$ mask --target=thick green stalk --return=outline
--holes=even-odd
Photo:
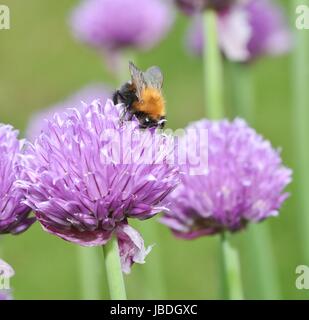
[[[229,100],[232,107],[232,117],[241,117],[245,119],[250,125],[253,125],[255,114],[254,91],[254,86],[253,82],[251,69],[249,65],[245,65],[228,61],[227,60],[226,65],[228,73]]]
[[[225,116],[224,107],[224,94],[223,75],[222,58],[218,42],[217,21],[217,14],[213,11],[209,10],[204,13],[203,19],[204,23],[204,70],[206,115],[211,119],[219,119]],[[227,293],[227,297],[230,299],[243,299],[240,272],[240,266],[238,252],[230,246],[224,234],[222,234],[221,242],[222,260],[223,264],[222,269],[223,273],[222,275],[224,287]]]
[[[278,275],[278,267],[274,258],[273,247],[271,239],[271,231],[267,222],[256,225],[251,225],[246,232],[244,239],[245,247],[249,257],[247,266],[255,276],[251,279],[252,283],[251,293],[255,299],[280,299],[280,289]],[[229,84],[233,116],[238,116],[244,118],[249,124],[254,126],[255,122],[254,87],[250,65],[245,65],[228,62],[227,65],[229,73]]]
[[[234,300],[239,300],[243,299],[242,285],[240,267],[238,251],[231,247],[227,238],[223,232],[221,238],[221,248],[222,252],[223,272],[222,276],[223,278],[223,286],[227,299]]]
[[[81,291],[81,295],[83,300],[98,300],[101,298],[100,293],[100,284],[99,277],[101,265],[99,260],[98,251],[96,247],[83,247],[79,246],[78,251],[80,263],[80,271]]]
[[[292,70],[293,76],[293,113],[295,146],[296,164],[297,169],[294,173],[294,182],[297,190],[293,193],[297,198],[298,208],[297,212],[299,216],[301,241],[302,245],[304,259],[303,264],[309,264],[309,199],[308,195],[309,185],[309,146],[308,142],[309,132],[309,104],[308,106],[309,96],[308,84],[309,82],[309,69],[307,66],[309,59],[309,41],[308,30],[296,30],[295,35],[295,45],[293,59],[293,66]],[[293,17],[295,17],[295,8],[299,5],[305,5],[309,6],[309,0],[293,0]]]
[[[223,78],[222,56],[218,45],[217,22],[217,16],[215,12],[211,10],[206,10],[203,17],[204,33],[204,65],[205,101],[206,113],[209,118],[214,119],[218,119],[224,116],[224,108],[223,103],[224,99]]]
[[[161,247],[160,242],[160,231],[158,222],[152,219],[152,221],[141,221],[139,230],[140,229],[143,236],[147,242],[154,245],[153,249],[147,258],[147,261],[143,268],[143,272],[146,280],[148,289],[145,295],[147,299],[167,299],[166,287],[164,279],[164,271],[162,257]]]
[[[128,51],[121,52],[118,61],[117,69],[115,73],[116,77],[116,79],[118,82],[118,86],[121,86],[127,82],[131,79],[131,76],[129,72],[129,62],[133,62],[136,66],[137,64],[137,58],[135,54],[130,50],[126,50]]]
[[[258,225],[251,225],[244,239],[246,242],[246,249],[249,254],[249,261],[247,266],[250,270],[250,273],[254,275],[251,285],[253,286],[252,290],[254,299],[274,300],[278,300],[281,298],[279,281],[278,276],[278,266],[275,259],[272,242],[270,229],[266,221]]]
[[[118,242],[117,237],[113,236],[111,240],[107,242],[107,244],[103,246],[107,279],[109,288],[110,298],[113,300],[126,300],[126,293],[123,275],[121,268],[120,258],[119,253]]]

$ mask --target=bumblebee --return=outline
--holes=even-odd
[[[130,120],[134,116],[139,120],[141,128],[147,128],[154,127],[163,128],[165,121],[165,101],[162,94],[163,76],[159,67],[152,66],[144,72],[140,70],[131,62],[129,62],[129,69],[131,77],[131,81],[127,82],[118,90],[113,95],[113,101],[115,104],[122,103],[125,109],[125,114],[130,116],[126,118]]]

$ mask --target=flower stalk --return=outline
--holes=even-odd
[[[245,119],[250,125],[254,125],[255,110],[254,95],[253,74],[252,74],[250,66],[246,64],[242,64],[229,61],[227,61],[225,66],[228,74],[229,100],[230,98],[232,102],[232,117],[241,117]]]
[[[238,251],[232,248],[227,238],[225,233],[221,233],[221,247],[223,268],[223,286],[226,297],[231,300],[239,300],[243,299],[243,295],[241,277],[239,258]]]
[[[273,246],[271,236],[271,231],[266,221],[261,224],[251,225],[248,229],[244,237],[244,242],[249,256],[248,265],[255,275],[252,280],[254,284],[250,290],[256,299],[280,299],[280,289],[278,277],[278,267],[274,258]],[[253,126],[255,121],[254,87],[252,70],[249,65],[238,64],[228,61],[226,66],[229,72],[229,88],[231,89],[230,96],[233,107],[232,115],[243,118]]]
[[[164,282],[164,274],[163,259],[161,250],[160,239],[160,231],[158,222],[154,220],[151,221],[142,222],[139,227],[147,242],[147,239],[150,244],[154,244],[154,247],[149,255],[147,264],[143,267],[144,273],[145,278],[149,287],[146,293],[146,297],[149,299],[167,299],[165,280]]]
[[[224,102],[223,69],[222,58],[218,41],[218,34],[217,15],[215,11],[210,10],[206,10],[203,16],[204,36],[204,72],[205,90],[206,114],[211,119],[218,119],[224,117]],[[231,299],[243,299],[238,252],[230,246],[224,234],[222,234],[221,243],[223,270],[223,282],[228,294],[227,297]]]
[[[83,300],[99,300],[101,297],[100,293],[99,276],[99,271],[101,267],[98,254],[96,247],[86,247],[78,246],[78,253],[80,265],[80,275],[81,295]]]
[[[218,43],[217,16],[216,12],[211,10],[207,10],[203,15],[204,41],[204,48],[203,52],[204,58],[204,79],[205,87],[204,94],[205,92],[206,113],[210,119],[218,119],[223,117],[224,113],[223,100],[224,102],[223,75],[222,58]]]
[[[278,276],[278,266],[275,259],[271,235],[271,231],[267,222],[263,222],[262,224],[250,226],[244,239],[249,256],[250,262],[247,264],[251,271],[255,276],[253,280],[254,288],[253,288],[254,299],[277,300],[281,298],[279,281]]]
[[[309,264],[309,252],[308,248],[309,240],[309,235],[308,231],[309,225],[309,216],[308,212],[309,208],[309,198],[307,194],[309,189],[309,148],[308,144],[309,128],[308,123],[309,113],[308,104],[309,94],[308,90],[309,74],[309,70],[305,67],[307,63],[309,54],[309,40],[308,35],[305,30],[299,30],[295,32],[295,48],[293,58],[292,72],[293,76],[293,112],[295,148],[296,159],[295,159],[298,170],[295,173],[295,183],[297,190],[294,195],[298,197],[298,202],[299,208],[298,210],[299,214],[300,228],[302,239],[302,247],[305,264]],[[309,4],[309,1],[294,0],[293,6],[292,7],[294,12],[296,7],[305,3]]]
[[[127,300],[125,286],[121,267],[117,237],[113,236],[111,240],[106,243],[103,247],[104,257],[105,261],[105,265],[110,297],[113,300]]]

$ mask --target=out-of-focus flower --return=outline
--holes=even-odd
[[[282,191],[291,180],[291,170],[283,166],[279,152],[273,149],[270,143],[262,138],[241,119],[237,119],[232,122],[226,120],[218,121],[212,121],[202,120],[189,126],[188,133],[197,130],[208,129],[208,149],[204,149],[205,157],[200,157],[209,173],[195,176],[188,174],[188,170],[184,167],[185,173],[182,177],[182,183],[169,197],[171,205],[168,212],[162,217],[162,222],[171,228],[176,236],[188,239],[219,233],[228,230],[232,232],[242,229],[250,222],[255,223],[259,222],[270,216],[276,216],[281,205],[288,195]],[[194,154],[195,146],[189,145],[189,153]]]
[[[40,134],[43,129],[47,129],[48,120],[51,119],[56,112],[61,112],[65,111],[70,114],[69,108],[76,107],[81,107],[81,101],[87,104],[91,104],[95,100],[99,100],[104,103],[110,98],[112,94],[112,90],[107,86],[103,84],[97,83],[99,84],[91,84],[83,88],[77,92],[66,99],[62,102],[55,105],[51,106],[36,114],[30,119],[26,133],[27,138],[31,141],[34,141],[36,137],[40,135]]]
[[[249,59],[249,51],[247,47],[250,40],[252,30],[250,26],[247,13],[244,7],[239,6],[235,6],[219,15],[218,24],[219,45],[224,55],[229,59],[233,61],[245,61]],[[190,26],[187,38],[190,51],[198,55],[202,55],[203,51],[203,43],[204,45],[202,22],[201,16],[197,16],[193,18],[191,28]]]
[[[14,234],[18,234],[28,229],[35,220],[35,218],[29,218],[31,208],[21,203],[24,198],[23,190],[17,187],[15,183],[17,179],[19,179],[21,174],[20,169],[20,163],[22,156],[22,148],[25,141],[18,140],[18,132],[9,125],[0,124],[0,174],[1,178],[0,187],[0,234],[5,234],[9,233]]]
[[[281,8],[273,3],[269,0],[252,0],[247,3],[246,9],[249,15],[249,20],[252,30],[252,34],[248,46],[250,57],[253,58],[263,55],[279,55],[288,52],[292,46],[292,37],[291,32],[288,27],[288,23]]]
[[[145,257],[150,249],[145,249],[143,240],[137,232],[128,225],[127,218],[148,219],[165,209],[165,198],[174,189],[178,182],[178,168],[171,163],[170,159],[174,152],[174,139],[156,130],[141,130],[137,119],[130,121],[121,120],[124,108],[120,105],[115,106],[110,99],[104,106],[97,101],[78,110],[74,109],[68,114],[56,114],[33,144],[28,144],[24,166],[25,178],[19,182],[26,193],[26,204],[33,209],[44,230],[66,240],[85,246],[105,245],[113,233],[117,234],[123,270],[128,273],[133,262],[143,263]]]
[[[232,5],[238,1],[244,1],[242,0],[174,0],[175,2],[182,11],[187,14],[191,15],[196,13],[201,12],[208,8],[210,8],[215,10],[222,11],[227,9]]]
[[[94,47],[108,51],[112,51],[129,48],[148,49],[156,45],[165,35],[170,28],[174,19],[174,16],[168,3],[163,0],[85,0],[73,11],[71,18],[71,24],[73,32],[78,39]]]
[[[224,55],[229,59],[235,61],[249,61],[263,55],[278,55],[283,54],[289,51],[292,45],[292,37],[286,20],[282,10],[279,6],[269,0],[248,0],[241,4],[237,4],[229,9],[219,13],[218,25],[219,31],[219,44]],[[203,31],[201,17],[198,16],[194,18],[188,34],[187,40],[189,48],[194,54],[201,55],[203,51]]]

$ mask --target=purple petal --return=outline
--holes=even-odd
[[[116,231],[118,239],[118,244],[119,246],[122,269],[124,273],[130,273],[131,267],[133,263],[145,264],[145,258],[151,250],[153,248],[150,246],[147,248],[144,247],[144,242],[142,238],[138,232],[133,228],[127,224],[122,224],[124,225],[119,226]]]

